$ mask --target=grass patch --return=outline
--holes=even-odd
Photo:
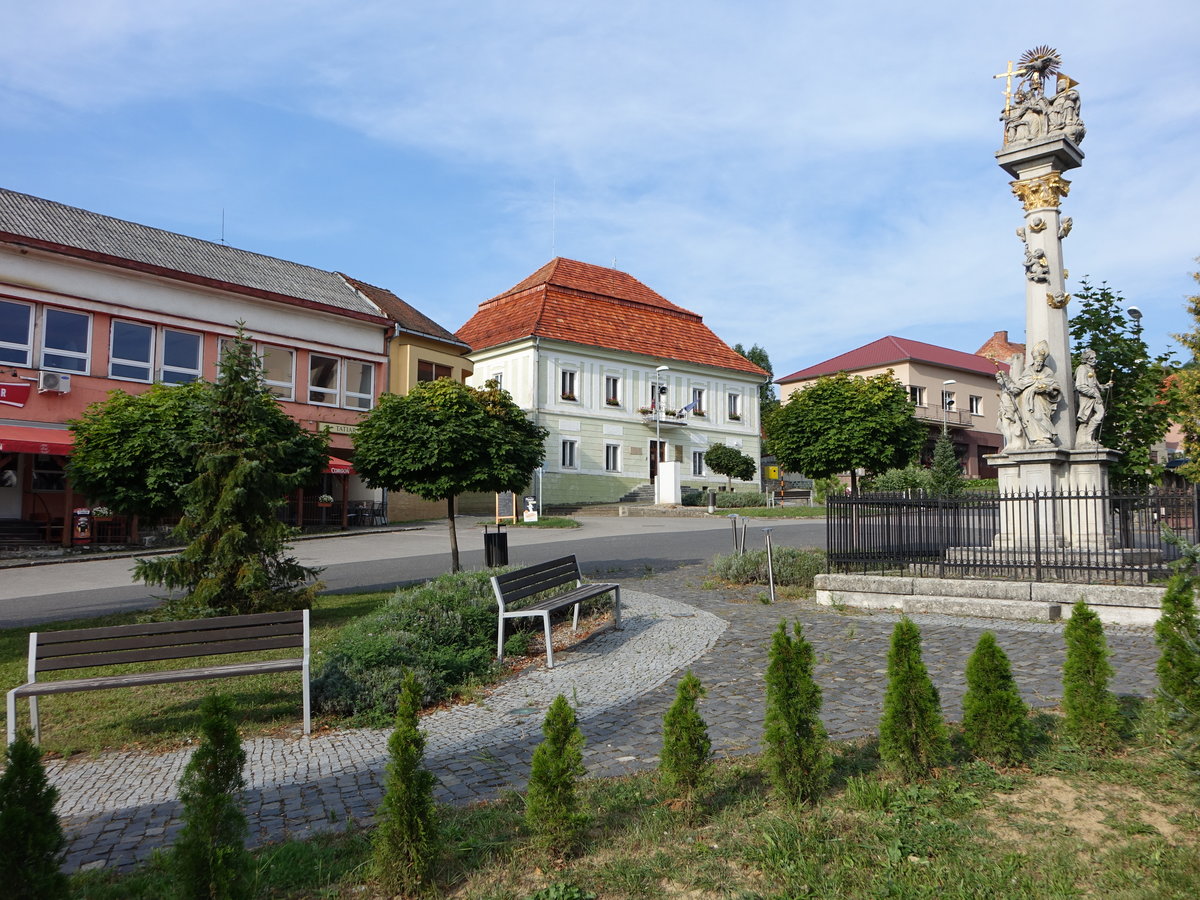
[[[745,507],[722,510],[721,515],[736,514],[749,517],[764,518],[818,518],[826,516],[826,508],[822,506],[798,506],[766,507]]]
[[[581,523],[574,519],[569,517],[557,516],[540,516],[536,522],[527,522],[520,520],[508,524],[508,527],[559,528],[576,528],[581,527]]]
[[[808,590],[812,590],[815,576],[824,572],[826,568],[826,556],[823,550],[809,548],[775,547],[772,551],[771,561],[776,585]],[[710,574],[727,583],[742,585],[750,584],[767,585],[769,581],[767,553],[765,549],[747,551],[742,554],[716,555],[710,567]]]
[[[954,897],[1027,898],[1071,896],[1191,897],[1200,874],[1200,816],[1196,811],[1196,784],[1188,781],[1178,760],[1160,743],[1134,744],[1120,757],[1088,757],[1089,764],[1065,764],[1076,752],[1051,744],[1042,756],[1059,759],[1053,775],[1039,774],[1038,767],[1000,770],[964,759],[911,786],[882,773],[873,741],[836,744],[833,788],[814,806],[790,808],[773,797],[756,756],[720,761],[708,787],[687,810],[670,803],[656,774],[585,781],[580,788],[581,807],[592,815],[580,854],[564,859],[530,848],[522,797],[511,793],[492,803],[442,810],[451,853],[438,861],[437,876],[443,893],[462,898],[629,898]],[[256,897],[378,896],[364,874],[370,848],[362,832],[352,828],[312,840],[268,846],[257,852]],[[168,886],[160,860],[126,877],[91,873],[73,878],[74,897],[158,897]]]

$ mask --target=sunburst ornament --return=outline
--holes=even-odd
[[[1062,62],[1061,56],[1054,48],[1044,45],[1040,45],[1024,53],[1020,59],[1020,69],[1035,87],[1045,83],[1050,77],[1058,72]]]

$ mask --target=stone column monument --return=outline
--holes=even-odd
[[[994,77],[1006,78],[1003,144],[995,158],[1012,179],[1011,188],[1024,209],[1024,224],[1015,231],[1023,246],[1027,354],[1012,358],[1009,372],[996,374],[1001,393],[999,429],[1007,441],[1002,452],[988,459],[998,469],[1001,492],[1098,492],[1108,490],[1107,469],[1118,454],[1094,443],[1104,404],[1086,393],[1094,389],[1094,371],[1081,365],[1079,397],[1071,366],[1068,303],[1062,245],[1072,226],[1071,218],[1061,216],[1060,203],[1069,193],[1070,183],[1062,174],[1081,165],[1085,155],[1078,148],[1085,134],[1076,82],[1058,70],[1062,60],[1054,49],[1042,45],[1022,55],[1019,66]],[[1036,524],[1031,511],[1002,524],[996,545],[1016,549],[1041,545],[1095,550],[1112,546],[1101,501],[1079,501],[1074,506],[1052,503],[1037,504]],[[1088,421],[1076,422],[1082,407]],[[1079,503],[1096,504],[1092,509],[1079,508]]]

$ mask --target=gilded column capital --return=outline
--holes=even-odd
[[[1014,181],[1010,183],[1015,196],[1023,202],[1025,212],[1043,208],[1057,208],[1060,204],[1060,198],[1067,196],[1071,184],[1056,171],[1045,175],[1028,179]]]

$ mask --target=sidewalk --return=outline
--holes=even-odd
[[[625,580],[626,630],[604,630],[560,657],[554,670],[531,670],[491,692],[481,703],[438,712],[422,719],[428,738],[426,762],[439,778],[439,798],[447,802],[471,802],[524,786],[544,712],[555,694],[564,693],[576,707],[586,739],[585,763],[592,776],[621,775],[655,766],[660,747],[662,717],[674,696],[675,677],[690,667],[707,687],[708,699],[701,704],[716,754],[725,756],[757,751],[762,734],[763,682],[770,637],[782,618],[801,621],[818,657],[816,675],[824,691],[823,717],[833,739],[851,739],[874,734],[882,707],[887,647],[897,615],[846,615],[806,604],[745,602],[736,591],[703,589],[704,569],[698,566],[646,578]],[[249,789],[245,801],[254,844],[370,822],[381,795],[381,778],[386,756],[387,731],[347,730],[303,738],[247,740]],[[176,785],[188,755],[187,750],[164,754],[118,753],[94,759],[48,762],[50,777],[63,793],[58,807],[70,840],[67,869],[132,866],[156,849],[168,847],[177,828]],[[922,628],[925,662],[939,688],[947,717],[960,718],[966,660],[983,630],[993,630],[1012,662],[1015,677],[1027,701],[1038,707],[1055,706],[1061,693],[1062,624],[1006,621],[924,615],[912,617]],[[1148,696],[1154,691],[1156,650],[1148,629],[1109,628],[1117,692]]]

